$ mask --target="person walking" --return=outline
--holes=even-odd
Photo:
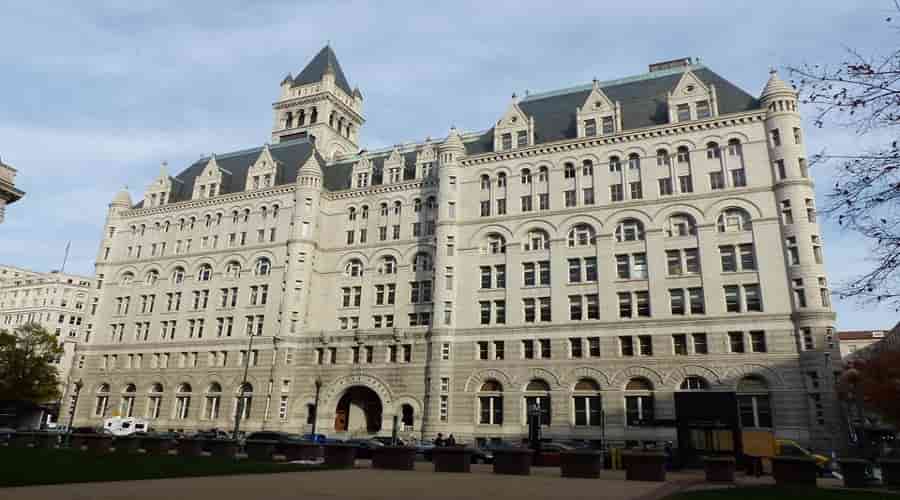
[[[442,433],[438,433],[438,434],[433,443],[435,447],[442,447],[446,445],[446,442],[444,438]]]
[[[454,446],[456,445],[456,441],[452,433],[448,436],[448,437],[446,441],[445,446]]]

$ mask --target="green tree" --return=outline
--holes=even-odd
[[[23,400],[41,403],[59,398],[59,382],[56,367],[52,364],[63,355],[63,350],[56,338],[40,325],[36,323],[28,323],[15,328],[12,333],[6,330],[0,330],[0,400]]]

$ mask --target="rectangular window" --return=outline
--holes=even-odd
[[[575,207],[577,204],[577,198],[575,190],[565,190],[564,193],[565,207]]]
[[[621,356],[626,357],[630,357],[634,356],[634,347],[633,338],[629,336],[623,336],[619,337],[620,351]]]
[[[506,305],[505,300],[498,300],[494,301],[495,317],[495,323],[500,324],[506,324]]]
[[[536,274],[535,263],[531,262],[523,263],[523,280],[524,286],[536,286]]]
[[[659,196],[673,195],[673,189],[672,182],[671,178],[662,178],[658,179]]]
[[[602,119],[602,135],[609,135],[613,134],[615,130],[613,116],[603,116]]]
[[[653,356],[652,340],[651,336],[647,335],[638,336],[639,346],[639,351],[641,356]]]
[[[590,357],[600,357],[601,353],[600,346],[600,337],[588,337],[588,353]]]
[[[589,294],[585,296],[586,302],[587,319],[591,320],[592,319],[594,320],[599,319],[599,294]]]
[[[542,286],[550,286],[550,261],[538,261],[538,284]]]
[[[685,193],[693,193],[692,177],[689,175],[683,175],[678,177],[679,181],[680,192]]]
[[[534,346],[534,340],[522,340],[522,354],[524,359],[534,359],[535,355]]]
[[[540,353],[540,357],[543,359],[551,359],[552,355],[551,346],[551,339],[539,339]]]
[[[777,128],[770,131],[770,135],[773,147],[776,147],[781,146],[781,141],[779,128],[778,130]]]
[[[746,310],[749,311],[761,312],[763,309],[759,284],[743,285],[746,306]]]
[[[506,201],[505,197],[501,199],[497,199],[496,201],[497,205],[497,215],[505,215],[507,212]]]
[[[751,352],[758,353],[762,353],[767,352],[767,347],[766,342],[765,335],[764,331],[751,331],[750,333]]]
[[[686,315],[684,289],[669,289],[670,300],[670,304],[671,314],[676,315]]]
[[[709,172],[710,190],[719,190],[724,189],[725,185],[724,181],[724,177],[721,172]]]
[[[585,136],[592,137],[597,135],[597,128],[595,119],[590,119],[584,121]]]
[[[533,198],[531,195],[521,196],[521,212],[529,212],[533,210],[532,204]]]
[[[616,259],[617,277],[620,279],[630,279],[631,275],[630,258],[629,254],[620,254],[616,255]]]
[[[697,119],[702,119],[709,118],[711,115],[710,104],[708,100],[704,100],[696,102],[696,107]]]
[[[738,245],[739,249],[741,265],[743,271],[757,270],[754,248],[752,243]]]
[[[512,133],[505,133],[507,134],[502,134],[501,139],[501,150],[507,150],[512,149]]]
[[[493,353],[494,351],[493,360],[503,360],[505,355],[505,346],[503,341],[493,341]]]
[[[726,312],[741,312],[741,306],[739,285],[725,285],[724,288],[725,301],[726,305]]]
[[[527,298],[523,300],[524,314],[524,319],[526,323],[534,323],[536,320],[536,303],[534,298]]]
[[[517,147],[526,147],[528,144],[528,135],[527,131],[523,130],[517,132]]]
[[[666,250],[667,267],[669,276],[678,276],[683,274],[681,254],[681,250]]]
[[[651,315],[649,291],[639,291],[635,293],[637,309],[637,313],[639,317],[648,317]]]
[[[689,288],[688,291],[690,306],[690,310],[691,314],[705,314],[705,302],[704,298],[703,289],[699,287],[695,287],[693,288]]]
[[[480,324],[486,325],[490,324],[491,318],[491,301],[479,301],[480,317]]]
[[[737,331],[728,332],[729,344],[730,352],[735,353],[745,353],[744,341],[744,337],[743,332]]]
[[[582,298],[580,295],[573,295],[569,296],[569,300],[570,320],[579,321],[583,319]]]
[[[703,333],[692,333],[692,338],[694,350],[694,354],[708,354],[707,334]]]
[[[737,169],[731,170],[732,179],[732,183],[734,187],[745,187],[747,183],[746,180],[746,176],[745,169],[741,168],[742,169]]]
[[[633,316],[632,299],[630,292],[618,292],[619,312],[619,318],[630,318]]]
[[[672,334],[673,350],[674,354],[682,356],[688,355],[687,336],[684,334]]]
[[[540,313],[540,322],[549,322],[552,320],[551,313],[551,301],[550,297],[539,297]]]
[[[678,122],[682,122],[691,120],[691,113],[689,104],[679,104],[676,108],[677,118]]]
[[[570,358],[583,358],[582,339],[580,338],[569,338],[570,348]]]
[[[594,192],[594,188],[585,188],[582,190],[583,198],[583,203],[586,205],[592,205],[595,203]]]
[[[610,198],[612,202],[624,201],[623,188],[621,184],[615,184],[610,186]]]
[[[490,289],[492,286],[492,268],[489,266],[480,266],[481,288],[484,289]]]
[[[630,189],[630,197],[635,200],[642,199],[642,183],[638,181],[629,183]]]
[[[569,278],[569,283],[579,283],[582,281],[581,262],[581,258],[568,258]]]

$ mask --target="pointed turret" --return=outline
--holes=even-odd
[[[774,95],[787,93],[792,95],[796,94],[795,90],[788,84],[781,79],[778,74],[776,69],[770,69],[770,76],[760,96],[761,99],[765,99]]]
[[[298,180],[304,177],[316,177],[321,178],[323,175],[322,162],[317,150],[316,150],[314,146],[309,156],[298,170]]]
[[[348,95],[352,95],[353,92],[333,50],[328,44],[319,51],[319,52],[293,80],[293,85],[298,86],[321,82],[324,78],[326,74],[332,74],[336,85]]]
[[[115,207],[129,209],[132,205],[132,199],[128,190],[127,186],[126,186],[117,193],[110,204],[110,208]]]

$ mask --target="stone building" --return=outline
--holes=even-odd
[[[17,201],[23,197],[25,193],[16,187],[14,182],[17,171],[12,166],[5,164],[0,159],[0,223],[4,222],[5,213],[5,209],[7,205]]]
[[[92,287],[92,278],[54,271],[47,273],[0,265],[0,330],[12,331],[19,326],[29,323],[38,323],[56,336],[63,347],[64,353],[56,362],[61,383],[66,384],[74,358],[77,345],[90,340],[90,309],[95,306],[91,303]],[[60,388],[64,393],[67,386]]]
[[[698,452],[716,446],[716,436],[736,436],[742,428],[763,429],[825,449],[838,434],[830,388],[837,349],[812,183],[807,166],[796,93],[773,72],[758,99],[690,58],[657,64],[641,75],[511,99],[489,130],[467,133],[451,128],[448,137],[364,152],[357,143],[363,122],[363,93],[350,86],[331,48],[326,47],[297,75],[284,78],[274,108],[272,145],[200,159],[174,177],[163,171],[136,203],[123,191],[111,203],[97,262],[99,304],[92,341],[80,351],[78,375],[86,382],[76,421],[88,425],[113,412],[150,417],[157,429],[231,428],[240,408],[243,429],[317,430],[335,436],[390,432],[396,418],[404,435],[427,438],[452,431],[459,440],[521,439],[529,418],[540,418],[544,438],[604,439],[617,444],[670,440]]]

